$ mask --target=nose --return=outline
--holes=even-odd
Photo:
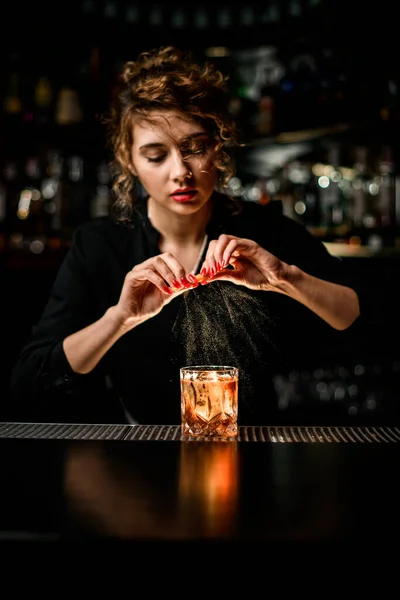
[[[174,153],[172,167],[172,171],[171,175],[173,180],[178,182],[182,182],[192,176],[192,172],[190,170],[188,162],[184,160],[182,156],[179,151]]]

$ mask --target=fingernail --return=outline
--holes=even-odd
[[[192,283],[197,285],[198,283],[198,281],[194,275],[190,273],[189,275],[188,273],[187,279]]]
[[[177,280],[175,278],[172,282],[172,283],[174,287],[179,289],[182,288],[182,284]]]
[[[200,272],[201,275],[203,276],[207,276],[207,271],[209,270],[205,267],[203,267]]]
[[[169,295],[171,295],[173,293],[171,289],[166,285],[164,286],[163,287],[163,291]]]
[[[192,287],[191,286],[191,284],[185,276],[181,278],[181,281],[180,279],[182,285],[186,288]]]

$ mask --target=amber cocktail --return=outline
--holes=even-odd
[[[180,369],[181,394],[181,421],[182,435],[186,437],[214,439],[223,441],[236,438],[238,431],[238,368],[227,366],[210,366],[188,366]]]

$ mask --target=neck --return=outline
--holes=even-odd
[[[204,237],[207,224],[210,218],[212,210],[212,204],[209,202],[197,212],[191,215],[187,215],[171,214],[171,212],[163,207],[154,203],[150,197],[148,200],[148,215],[152,224],[159,232],[162,239],[178,244],[196,243],[201,241]]]

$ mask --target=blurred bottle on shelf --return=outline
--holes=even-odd
[[[85,161],[83,156],[74,154],[66,158],[63,185],[63,213],[62,232],[63,236],[70,238],[77,225],[84,222],[90,218],[90,209],[89,205],[90,199],[90,184],[89,163]]]
[[[9,56],[4,74],[4,91],[2,91],[2,116],[7,125],[16,127],[22,122],[23,108],[22,70],[22,58],[17,52],[12,52]]]
[[[384,145],[378,158],[378,167],[377,184],[379,189],[377,207],[379,215],[381,227],[390,228],[394,227],[396,223],[396,199],[394,163],[392,151],[388,145]]]
[[[364,227],[366,218],[374,221],[374,217],[368,213],[372,204],[369,198],[370,192],[370,180],[368,172],[367,155],[368,151],[366,146],[355,146],[354,177],[352,181],[351,190],[350,208],[352,216],[353,228],[357,231]]]
[[[41,192],[45,202],[45,211],[48,217],[48,225],[47,236],[51,243],[62,234],[63,214],[62,178],[64,161],[58,150],[50,150],[46,157],[46,172],[41,183]]]
[[[385,80],[380,109],[380,117],[384,125],[389,140],[392,140],[393,130],[394,127],[398,126],[399,122],[400,111],[397,76],[391,73]]]
[[[91,210],[90,214],[91,218],[101,217],[109,214],[111,206],[111,195],[110,184],[111,176],[108,164],[104,159],[96,167],[95,191],[91,201]]]
[[[339,231],[342,236],[347,232],[349,226],[348,217],[348,208],[344,194],[344,186],[342,173],[340,168],[341,164],[341,149],[339,143],[331,142],[328,147],[325,173],[318,178],[318,183],[320,191],[319,196],[321,225],[331,231]]]
[[[2,199],[1,204],[1,215],[2,215],[0,227],[1,227],[2,245],[3,250],[8,246],[11,227],[13,207],[15,210],[18,189],[17,172],[17,163],[13,160],[7,160],[1,171],[0,185],[1,189],[1,195]]]
[[[22,118],[22,99],[20,95],[20,76],[18,72],[12,72],[9,76],[8,84],[6,90],[3,106],[4,115],[10,123],[12,125],[19,123]]]
[[[266,57],[261,76],[261,85],[256,97],[257,101],[257,110],[255,122],[255,135],[264,137],[268,137],[276,134],[278,130],[278,123],[276,111],[279,106],[279,86],[285,71],[283,64],[277,57],[276,52],[271,51],[270,56]]]
[[[9,197],[8,208],[10,214],[9,223],[9,243],[12,248],[26,249],[34,238],[43,238],[45,234],[45,224],[43,220],[43,199],[40,191],[41,173],[41,166],[38,156],[29,156],[16,165],[16,170],[9,171],[10,178],[9,180],[11,193]],[[8,169],[12,168],[10,163]]]
[[[232,52],[232,58],[230,78],[231,111],[237,120],[244,139],[251,141],[255,137],[267,137],[275,133],[276,129],[275,114],[275,96],[278,84],[284,72],[284,68],[277,55],[276,48],[272,46],[257,47]]]
[[[1,177],[0,179],[0,253],[5,249],[7,242],[7,192],[6,188],[5,183]]]
[[[285,215],[298,221],[308,227],[315,228],[320,226],[321,221],[320,212],[319,193],[317,188],[316,179],[312,171],[311,165],[306,161],[294,160],[285,165],[282,171],[280,181],[278,195],[283,204],[283,208]]]
[[[63,84],[59,92],[56,108],[55,121],[60,125],[73,125],[82,122],[83,118],[83,112],[80,103],[79,94],[77,90]]]
[[[53,102],[54,95],[53,88],[49,79],[47,76],[41,76],[37,81],[34,90],[34,113],[33,117],[35,124],[40,127],[49,125],[54,121]]]
[[[400,163],[399,159],[395,161],[394,172],[394,176],[395,196],[394,200],[395,206],[395,229],[400,232]]]

